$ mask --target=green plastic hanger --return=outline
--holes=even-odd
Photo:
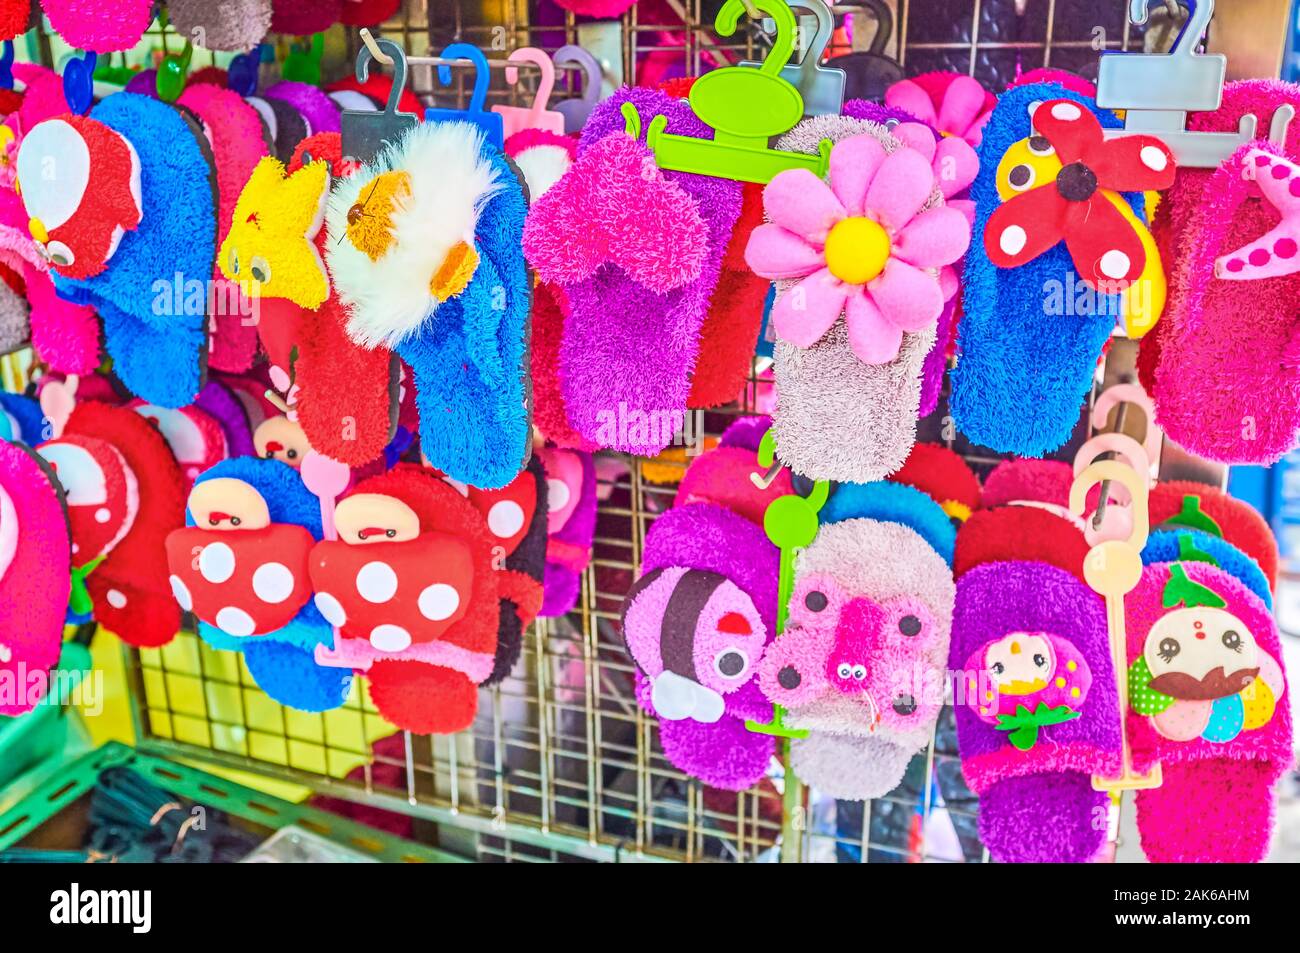
[[[816,481],[807,499],[796,494],[784,495],[772,501],[764,512],[764,527],[767,537],[780,551],[778,587],[777,637],[784,633],[788,617],[788,606],[794,585],[794,563],[798,552],[812,543],[818,531],[820,511],[828,499],[829,481]],[[784,709],[776,704],[772,721],[764,724],[747,719],[746,726],[749,731],[789,738],[802,738],[808,735],[807,730],[787,728],[783,722]],[[762,439],[757,456],[760,466],[771,469],[775,462],[775,435],[769,430]]]
[[[760,67],[736,66],[716,69],[699,78],[692,87],[688,100],[697,117],[715,130],[712,141],[666,133],[667,117],[658,114],[650,121],[645,140],[662,169],[765,184],[782,171],[804,168],[823,178],[828,168],[831,140],[822,139],[816,156],[769,149],[769,139],[786,132],[804,117],[803,100],[797,88],[780,74],[792,57],[797,22],[786,0],[752,0],[752,7],[773,17],[778,31],[772,49]],[[734,35],[745,4],[740,0],[727,0],[717,15],[716,30],[723,37]],[[640,139],[642,120],[631,102],[621,106],[628,135]]]

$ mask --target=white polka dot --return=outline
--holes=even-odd
[[[0,643],[0,663],[7,664],[12,660],[12,650],[6,645]]]
[[[233,551],[227,544],[219,542],[209,544],[203,548],[199,556],[199,571],[203,578],[209,582],[216,584],[223,583],[232,577],[235,569],[235,557]]]
[[[111,517],[111,513],[109,509],[102,507],[96,510],[94,514],[94,518],[97,523],[103,524],[108,522]]]
[[[127,598],[123,593],[115,589],[111,589],[106,592],[106,600],[110,606],[116,609],[123,609],[127,604]]]
[[[1081,118],[1082,112],[1079,106],[1071,102],[1059,102],[1054,104],[1051,110],[1051,114],[1054,118],[1065,121],[1073,121]]]
[[[454,587],[443,583],[436,583],[425,588],[421,593],[418,600],[418,606],[421,614],[432,621],[442,621],[452,616],[460,605],[460,596]]]
[[[489,528],[494,535],[500,538],[508,538],[514,535],[524,526],[524,511],[515,501],[503,500],[491,506],[487,520]]]
[[[174,575],[170,575],[169,580],[172,592],[177,602],[184,611],[191,611],[193,606],[192,597],[188,589],[180,578]]]
[[[333,626],[340,627],[346,624],[347,619],[345,610],[336,598],[327,592],[317,592],[314,596],[314,604],[323,617]]]
[[[999,245],[1002,252],[1008,255],[1018,254],[1024,247],[1027,242],[1027,234],[1021,226],[1012,225],[1003,230],[999,239]]]
[[[570,492],[567,484],[563,480],[551,478],[547,480],[548,502],[548,508],[557,510],[563,508],[568,504],[570,497]]]
[[[392,653],[401,651],[409,647],[412,641],[410,633],[405,629],[399,626],[391,624],[382,624],[373,628],[370,634],[370,641],[373,647],[379,651]]]
[[[1163,171],[1166,167],[1168,163],[1168,159],[1165,153],[1157,147],[1152,145],[1144,146],[1140,151],[1140,159],[1143,164],[1154,171]]]
[[[377,561],[373,561],[363,566],[357,573],[356,582],[357,592],[370,603],[381,604],[391,600],[396,592],[398,582],[397,577],[392,568],[385,563]]]
[[[254,621],[248,613],[236,607],[227,606],[221,609],[216,613],[215,622],[218,628],[230,635],[240,637],[251,635],[255,627]]]
[[[1103,275],[1113,279],[1120,279],[1127,275],[1131,264],[1129,256],[1119,250],[1113,249],[1102,255],[1098,266]]]
[[[262,601],[272,604],[278,604],[284,601],[292,594],[295,583],[292,573],[287,567],[280,563],[270,562],[259,567],[253,574],[252,583],[254,592]]]
[[[71,547],[71,551],[74,555],[80,552],[80,548],[78,543],[73,542]]]

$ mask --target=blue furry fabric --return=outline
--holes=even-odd
[[[837,485],[820,512],[819,518],[822,525],[855,518],[863,518],[900,523],[914,530],[951,566],[953,561],[956,531],[949,517],[931,497],[909,486],[885,481],[864,484],[846,483]]]
[[[192,402],[206,378],[207,322],[207,289],[213,273],[217,229],[215,190],[210,152],[200,127],[178,109],[150,97],[122,92],[107,97],[92,110],[89,116],[123,135],[135,149],[141,164],[142,221],[137,229],[125,233],[105,272],[83,281],[53,276],[57,292],[65,300],[93,306],[103,318],[105,347],[114,364],[114,372],[132,393],[159,406],[175,408]],[[202,304],[184,290],[201,286]]]
[[[395,351],[414,371],[422,451],[432,465],[454,479],[481,488],[503,488],[518,474],[528,457],[531,436],[530,321],[532,279],[522,251],[522,232],[528,204],[525,188],[513,164],[486,145],[483,151],[499,169],[505,187],[491,199],[480,216],[475,240],[481,260],[472,281],[460,295],[440,305],[433,320],[427,320],[417,336],[399,345]]]
[[[32,447],[49,438],[44,432],[45,418],[37,400],[22,395],[0,392],[0,409],[8,419],[0,422],[0,434],[7,427],[10,431],[9,439],[23,442]]]
[[[352,682],[352,670],[317,665],[314,656],[315,645],[333,646],[333,629],[309,600],[286,627],[258,637],[234,637],[200,620],[199,635],[215,649],[243,652],[250,672],[259,686],[277,702],[303,711],[323,711],[338,707],[346,699]],[[272,522],[301,525],[318,541],[323,537],[318,499],[305,486],[296,470],[276,460],[240,456],[218,463],[195,479],[196,485],[215,478],[234,478],[248,483],[264,497]],[[186,510],[186,526],[195,526],[192,515]]]
[[[1119,119],[1090,100],[1052,82],[1016,87],[1001,95],[979,145],[980,171],[969,191],[976,207],[973,235],[964,270],[963,293],[964,314],[959,327],[957,364],[952,373],[951,411],[958,429],[973,442],[999,451],[1039,458],[1067,442],[1078,420],[1082,401],[1091,387],[1097,360],[1120,311],[1112,296],[1096,294],[1081,283],[1063,241],[1021,268],[999,269],[988,260],[983,241],[989,217],[1001,203],[996,187],[998,163],[1011,145],[1033,134],[1028,108],[1031,102],[1068,98],[1094,113],[1104,127],[1118,127]],[[1141,217],[1145,205],[1140,193],[1124,193],[1131,206]]]
[[[1259,597],[1271,611],[1273,607],[1273,598],[1265,575],[1256,561],[1235,546],[1218,537],[1196,530],[1181,529],[1177,530],[1162,530],[1151,533],[1141,555],[1144,565],[1196,559],[1194,555],[1188,555],[1185,547],[1190,546],[1211,558],[1216,565],[1234,577]],[[1186,542],[1180,543],[1180,538],[1185,538]]]

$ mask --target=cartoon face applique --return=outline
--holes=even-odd
[[[942,701],[939,628],[930,609],[918,599],[902,596],[881,600],[849,593],[827,573],[808,573],[797,581],[791,600],[788,630],[768,649],[759,671],[760,687],[769,699],[790,711],[791,723],[802,727],[844,730],[850,723],[856,732],[867,734],[882,726],[902,734],[928,727]]]
[[[131,143],[106,125],[84,116],[67,115],[38,123],[22,138],[17,161],[17,187],[27,212],[31,236],[55,273],[70,279],[87,279],[105,271],[125,232],[137,229],[142,219],[140,159]]]
[[[284,416],[269,417],[257,427],[252,436],[258,457],[278,460],[296,469],[300,468],[302,462],[311,447],[299,423]]]
[[[1211,742],[1228,742],[1244,731],[1263,727],[1271,720],[1285,684],[1279,662],[1259,645],[1255,636],[1240,618],[1227,610],[1225,601],[1209,588],[1190,580],[1180,564],[1174,563],[1165,590],[1165,606],[1182,604],[1162,616],[1150,629],[1140,653],[1128,670],[1130,706],[1137,714],[1149,716],[1153,728],[1165,739],[1187,742],[1198,737]]]
[[[220,477],[198,482],[189,495],[187,508],[194,525],[170,533],[165,543],[172,591],[181,608],[232,637],[260,636],[274,632],[291,622],[311,595],[308,556],[314,541],[305,527],[272,522],[266,501],[254,486],[236,478]]]
[[[964,672],[963,699],[982,720],[1006,732],[1009,743],[1023,751],[1030,750],[1039,740],[1039,729],[1079,718],[1091,684],[1091,673],[1086,661],[1072,642],[1053,633],[1041,631],[1013,631],[984,645],[967,660]]]
[[[635,583],[625,602],[623,633],[632,657],[651,680],[653,706],[660,717],[669,720],[691,719],[708,723],[717,722],[725,712],[725,698],[751,680],[767,643],[767,630],[751,598],[725,576],[712,572],[676,566],[652,570]]]
[[[311,555],[311,575],[317,607],[343,638],[366,640],[379,653],[396,654],[416,645],[439,640],[469,612],[475,573],[472,550],[465,541],[451,534],[422,530],[416,511],[396,497],[372,493],[356,493],[339,502],[334,517],[339,539],[318,543]]]
[[[69,435],[41,444],[36,450],[50,465],[64,490],[71,530],[73,565],[80,568],[109,553],[127,534],[134,524],[139,506],[138,480],[119,451],[107,441],[80,435]]]
[[[137,399],[127,405],[155,425],[162,435],[175,457],[188,484],[192,484],[198,475],[227,457],[228,447],[224,431],[212,415],[197,407],[185,407],[177,409],[162,408]]]

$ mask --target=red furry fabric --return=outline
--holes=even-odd
[[[228,74],[226,70],[214,65],[210,65],[197,70],[190,74],[187,80],[187,87],[199,84],[206,84],[213,85],[223,88],[227,88]]]
[[[0,116],[7,116],[11,113],[19,109],[22,104],[23,95],[11,89],[0,89]],[[3,6],[0,4],[0,15],[3,15]]]
[[[980,506],[981,489],[977,476],[959,455],[943,445],[918,443],[913,448],[902,468],[887,478],[891,481],[910,486],[923,492],[941,504],[950,501],[959,502],[973,511]]]
[[[701,332],[700,346],[688,402],[689,408],[710,408],[731,402],[738,397],[750,372],[756,343],[762,320],[764,301],[771,282],[755,275],[745,262],[744,253],[751,231],[763,222],[762,187],[752,182],[743,185],[741,211],[724,255],[718,281]]]
[[[1241,550],[1257,562],[1269,582],[1270,589],[1276,590],[1279,557],[1277,543],[1268,524],[1259,513],[1247,504],[1231,497],[1214,487],[1191,481],[1166,481],[1158,484],[1151,492],[1149,499],[1149,519],[1152,530],[1181,512],[1185,495],[1200,496],[1200,511],[1215,521],[1221,529],[1224,540]]]
[[[373,26],[379,24],[393,16],[400,8],[402,0],[344,0],[340,14],[340,21],[345,24],[355,26]]]
[[[32,5],[30,0],[0,0],[0,40],[12,39],[26,32],[32,17]],[[0,105],[0,112],[5,113],[11,112],[13,108],[4,108]]]
[[[350,0],[274,0],[271,27],[272,32],[302,36],[324,31],[340,18],[343,5]]]
[[[77,404],[68,421],[63,435],[79,434],[108,441],[119,451],[138,482],[139,508],[131,529],[97,568],[85,578],[94,606],[94,617],[107,629],[134,646],[155,647],[169,642],[180,627],[180,610],[170,590],[164,547],[166,534],[184,525],[185,487],[183,476],[168,446],[156,428],[134,410],[88,401]],[[115,592],[126,598],[124,604],[113,606]]]
[[[1090,548],[1079,529],[1061,517],[1037,507],[1016,505],[977,511],[962,525],[957,534],[954,558],[954,576],[959,577],[967,571],[983,563],[1006,561],[1032,561],[1046,563],[1064,569],[1083,581],[1083,561]]]
[[[441,734],[458,732],[467,729],[472,723],[477,710],[478,689],[464,674],[448,668],[411,661],[382,660],[373,663],[367,674],[370,680],[370,697],[383,717],[398,727],[419,734]]]
[[[532,367],[534,423],[548,440],[556,446],[588,450],[595,449],[569,422],[565,408],[560,376],[560,348],[564,330],[563,293],[559,287],[540,281],[535,285],[532,314]]]

